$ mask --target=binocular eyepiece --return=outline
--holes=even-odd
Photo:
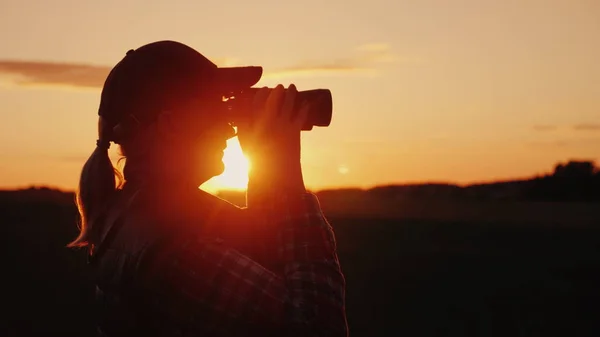
[[[307,102],[311,104],[308,112],[306,121],[301,130],[310,131],[314,126],[323,127],[327,127],[331,123],[333,106],[331,92],[327,89],[315,89],[304,91],[298,91],[296,98],[296,102],[292,113],[297,114],[302,103]],[[251,88],[238,92],[233,92],[226,102],[231,113],[234,124],[242,120],[252,119],[252,105],[255,95],[259,88]]]

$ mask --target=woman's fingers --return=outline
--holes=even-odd
[[[265,102],[269,96],[271,89],[267,87],[261,87],[255,94],[252,101],[251,111],[248,112],[255,116],[260,116],[264,111]],[[247,121],[246,126],[252,127],[256,127],[259,121],[255,118],[248,118]]]
[[[270,93],[271,89],[267,87],[261,87],[255,94],[253,99],[252,106],[253,111],[260,111],[264,109],[264,105]]]
[[[285,92],[285,97],[283,103],[281,107],[281,111],[279,116],[282,124],[286,124],[292,121],[292,119],[294,116],[294,108],[296,104],[297,90],[294,84],[291,84]]]
[[[308,114],[312,106],[310,102],[305,101],[300,104],[299,112],[298,110],[298,112],[291,122],[293,124],[293,128],[299,130],[303,129],[302,128],[306,123],[307,117],[308,119]]]
[[[306,121],[310,106],[307,102],[300,104],[296,104],[299,97],[297,87],[291,83],[287,89],[279,83],[274,89],[265,88],[259,89],[254,98],[253,105],[253,112],[256,113],[253,117],[252,125],[253,133],[262,134],[300,131]]]
[[[285,89],[283,85],[279,84],[273,89],[271,91],[266,101],[263,113],[265,114],[261,117],[270,122],[274,120],[276,116],[280,115],[280,110],[284,99],[285,93]]]

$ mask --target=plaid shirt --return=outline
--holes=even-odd
[[[143,280],[140,292],[146,312],[153,312],[151,320],[161,320],[169,335],[188,336],[348,336],[345,309],[345,280],[337,257],[334,233],[322,213],[316,196],[308,193],[295,198],[283,198],[244,210],[252,223],[249,228],[258,233],[253,239],[259,250],[244,252],[243,248],[235,249],[221,236],[200,235],[180,237],[160,246],[145,263],[148,267],[138,279]]]

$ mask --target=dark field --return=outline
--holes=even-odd
[[[440,212],[422,202],[409,208],[421,210],[392,221],[366,212],[343,216],[341,210],[323,198],[322,202],[337,235],[340,258],[347,278],[347,310],[351,336],[600,336],[600,222],[590,215],[600,213],[598,204],[576,205],[532,204],[528,214],[526,204],[520,203],[520,214],[507,215],[501,206],[480,206],[497,209],[496,214],[473,210],[473,203],[461,213],[457,206],[443,206],[454,210],[447,220],[440,219]],[[86,275],[83,253],[63,248],[76,234],[76,210],[66,199],[61,197],[52,202],[47,199],[10,198],[5,195],[0,199],[1,228],[8,268],[3,275],[4,302],[0,336],[91,336],[93,331],[91,309],[92,291]],[[545,210],[554,215],[554,220],[546,214],[540,214],[537,222],[532,214]]]

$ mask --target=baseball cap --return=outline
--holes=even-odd
[[[128,51],[125,56],[111,71],[106,79],[102,90],[98,114],[111,126],[121,123],[125,117],[132,117],[138,122],[150,122],[157,116],[160,111],[173,107],[173,105],[195,96],[200,96],[208,92],[227,94],[251,87],[259,81],[262,75],[262,67],[256,66],[232,67],[219,67],[197,51],[191,47],[176,41],[165,40],[150,43]]]

